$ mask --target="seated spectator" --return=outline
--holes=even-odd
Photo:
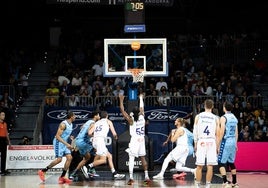
[[[87,96],[92,96],[93,90],[92,86],[90,85],[89,85],[88,81],[86,81],[82,84],[84,85],[81,85],[79,93],[79,95],[81,95],[86,92],[87,94]]]
[[[193,89],[194,91],[196,85],[197,85],[199,81],[197,77],[197,74],[194,73],[192,74],[188,77],[188,82],[191,92],[193,92]]]
[[[145,99],[145,105],[148,106],[159,106],[158,96],[159,98],[158,92],[157,90],[153,90],[151,94],[147,95],[147,97]]]
[[[265,136],[262,129],[257,129],[259,130],[255,130],[254,133],[254,137],[253,141],[265,141]]]
[[[2,101],[5,107],[9,108],[10,109],[14,109],[15,105],[14,99],[10,97],[8,91],[4,91],[3,95],[0,95],[0,101]]]
[[[192,95],[191,94],[191,93],[190,89],[189,84],[185,84],[183,87],[183,89],[181,91],[181,95],[188,96]]]
[[[240,96],[241,96],[245,89],[241,81],[238,81],[234,88],[235,88],[235,92],[234,90],[235,95]]]
[[[241,116],[243,116],[241,110],[241,106],[240,108],[239,102],[235,102],[234,105],[233,111],[232,111],[234,115],[235,115],[237,119],[242,118]]]
[[[246,127],[245,125],[239,133],[238,137],[238,141],[251,141],[252,140],[250,134],[249,130],[249,126],[246,125]]]
[[[228,88],[228,90],[226,94],[226,101],[233,103],[234,101],[235,94],[234,93],[232,88]]]
[[[157,81],[155,89],[159,91],[161,90],[162,86],[164,86],[167,90],[168,88],[167,82],[163,79],[165,78],[161,77],[160,76],[159,81]]]
[[[105,86],[104,84],[102,91],[102,94],[105,95],[111,91],[113,90],[113,85],[109,79],[108,78],[105,82]]]
[[[104,108],[108,107],[113,105],[115,101],[115,99],[112,89],[109,87],[107,87],[106,92],[102,95],[104,95],[104,99],[103,104]]]
[[[192,93],[194,96],[198,96],[203,95],[203,93],[200,85],[196,84],[194,90],[193,89]]]
[[[164,87],[166,86],[162,86],[160,92],[158,99],[159,105],[162,106],[168,106],[168,104],[170,101],[170,97],[169,93],[168,93],[166,88]]]
[[[75,93],[78,93],[80,88],[82,84],[82,78],[79,74],[78,72],[75,72],[73,76],[71,81],[71,85]]]
[[[152,93],[156,91],[157,93],[159,92],[155,89],[155,85],[152,83],[150,83],[148,88],[146,90],[146,96],[150,96],[154,94]]]
[[[85,90],[82,90],[79,96],[80,100],[80,106],[88,106],[89,104],[89,100],[90,94],[89,96],[88,90],[84,89]]]
[[[68,101],[65,101],[66,97],[70,96],[71,94],[72,92],[73,94],[72,87],[71,88],[70,84],[68,84],[67,80],[63,80],[62,85],[59,86],[59,104],[60,106],[64,106],[67,104],[64,104]]]
[[[172,89],[171,94],[171,96],[178,97],[182,96],[181,95],[181,94],[177,87],[175,86],[170,89]]]
[[[262,109],[259,116],[258,117],[258,121],[261,127],[266,126],[268,125],[268,118],[266,114],[266,111]]]
[[[121,88],[124,88],[126,84],[125,77],[116,77],[114,81],[114,85],[117,86],[115,85],[120,85]]]
[[[95,90],[102,90],[103,88],[103,84],[104,86],[102,79],[102,77],[101,76],[97,76],[95,80],[94,79],[92,86],[94,91]]]
[[[68,104],[70,107],[77,106],[78,106],[80,101],[79,102],[79,97],[77,95],[73,94],[69,97]]]
[[[248,102],[251,104],[253,109],[255,109],[259,107],[260,106],[262,106],[262,96],[258,93],[259,92],[255,90],[251,93],[253,94],[248,98]]]
[[[119,97],[119,94],[124,95],[124,90],[120,88],[122,87],[120,85],[116,85],[115,91],[114,89],[113,91],[113,95],[117,97]]]
[[[204,94],[208,96],[212,96],[213,94],[213,89],[208,81],[205,81],[204,84]]]
[[[100,89],[99,84],[97,84],[95,85],[95,89],[93,89],[93,92],[92,97],[95,98],[97,96],[101,96],[102,94],[102,89]],[[96,94],[97,94],[97,95],[96,96]]]
[[[55,105],[57,101],[59,94],[59,88],[55,86],[55,83],[54,82],[50,82],[50,85],[48,89],[47,87],[46,94],[46,105]]]
[[[218,103],[223,101],[223,96],[224,94],[222,89],[222,85],[219,84],[217,87],[215,94],[216,98],[216,102],[218,102]]]
[[[250,134],[249,132],[244,132],[242,136],[242,139],[239,141],[245,141],[243,142],[252,141],[252,137],[251,139]]]

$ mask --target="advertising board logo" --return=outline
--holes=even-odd
[[[61,120],[65,120],[67,117],[67,111],[63,110],[54,110],[56,111],[51,111],[47,113],[47,115],[50,119]],[[82,120],[86,120],[90,119],[92,111],[91,113],[91,111],[83,110],[73,110],[73,111],[76,116],[76,121]]]
[[[187,114],[188,113],[184,111],[174,110],[165,111],[162,109],[155,109],[147,111],[145,113],[148,119],[148,120],[157,121],[164,121],[169,120],[174,121],[178,118],[181,117],[185,117]]]

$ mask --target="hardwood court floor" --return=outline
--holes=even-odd
[[[185,180],[176,180],[176,181],[171,178],[172,174],[168,172],[164,174],[166,175],[164,180],[152,180],[152,183],[148,186],[144,186],[143,181],[144,176],[143,172],[135,172],[134,178],[136,182],[131,186],[127,185],[128,177],[128,173],[126,173],[126,178],[122,180],[113,180],[112,177],[111,172],[107,171],[99,171],[100,177],[96,178],[93,180],[85,180],[80,177],[77,181],[70,184],[58,184],[57,181],[60,174],[59,172],[51,172],[47,173],[46,178],[46,182],[42,183],[39,178],[37,172],[13,172],[9,175],[5,176],[0,176],[0,187],[3,188],[76,188],[99,187],[129,187],[133,188],[148,187],[159,187],[164,188],[168,187],[185,188],[194,188],[195,186],[193,176],[192,174],[188,174]],[[248,172],[238,172],[238,180],[240,188],[268,188],[268,173]],[[211,188],[221,188],[222,186],[221,180],[218,174],[215,174],[212,183]],[[149,171],[150,178],[159,172],[158,171]]]

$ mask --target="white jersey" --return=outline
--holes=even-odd
[[[139,115],[138,120],[139,121],[135,122],[133,116],[133,124],[129,126],[130,133],[131,137],[129,145],[129,148],[126,149],[126,152],[128,152],[130,156],[138,157],[140,156],[144,156],[146,155],[145,140],[145,120],[143,115]]]
[[[188,140],[188,138],[186,130],[184,127],[181,127],[176,130],[181,129],[185,130],[184,131],[183,135],[179,136],[176,141],[176,146],[169,154],[173,161],[178,162],[179,162],[183,165],[185,165],[185,162],[189,153]]]
[[[100,120],[95,123],[94,136],[93,134],[94,138],[96,137],[99,137],[106,138],[108,134],[109,130],[109,126],[108,121],[106,118],[104,118]]]
[[[218,116],[210,112],[202,112],[198,115],[198,119],[197,121],[195,126],[194,124],[194,139],[197,143],[196,148],[197,146],[196,153],[196,165],[206,165],[204,164],[211,165],[217,165],[217,158],[216,139],[216,135]]]
[[[110,127],[109,129],[108,119],[104,118],[103,118],[95,123],[95,127],[93,137],[93,146],[96,150],[96,154],[100,156],[107,156],[108,152],[105,141],[106,140]]]
[[[130,135],[133,137],[142,137],[140,136],[144,137],[145,135],[145,119],[143,115],[139,115],[138,120],[137,122],[134,121],[134,117],[133,120],[133,124],[129,126],[130,128],[129,127],[130,131]]]
[[[184,134],[178,137],[176,141],[176,146],[181,145],[179,146],[185,145],[183,146],[188,146],[188,138],[186,130],[184,127],[180,127],[184,130]]]
[[[195,125],[197,136],[196,140],[200,139],[211,138],[215,138],[216,133],[217,121],[218,117],[212,113],[208,112],[201,112],[198,116],[198,121],[196,127]]]

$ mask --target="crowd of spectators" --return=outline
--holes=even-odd
[[[223,58],[221,62],[216,62],[211,57],[208,50],[212,48],[216,49],[220,48],[225,49],[231,47],[240,45],[248,41],[257,40],[252,36],[242,34],[235,37],[227,34],[217,36],[189,35],[176,35],[168,37],[168,53],[169,77],[146,77],[143,83],[138,83],[137,87],[138,93],[142,93],[147,97],[153,97],[153,102],[154,106],[167,106],[170,98],[184,96],[196,97],[209,96],[214,97],[218,108],[216,111],[220,116],[222,112],[219,104],[226,100],[231,101],[235,107],[234,112],[239,120],[239,141],[262,141],[267,140],[268,134],[267,128],[268,124],[268,118],[264,115],[268,112],[263,107],[261,101],[261,93],[253,88],[252,82],[256,80],[256,74],[261,75],[260,81],[266,80],[265,73],[265,69],[261,70],[251,62],[244,62],[248,65],[242,65],[234,61],[230,62]],[[46,90],[46,105],[51,106],[56,105],[81,106],[85,106],[89,97],[95,98],[101,96],[111,97],[111,100],[107,100],[107,103],[113,103],[112,99],[120,93],[127,96],[131,81],[131,77],[103,77],[103,51],[102,40],[97,40],[93,42],[88,42],[91,46],[72,45],[71,43],[62,41],[56,52],[56,55],[51,67],[51,77]],[[12,99],[13,103],[11,109],[16,110],[17,99],[25,99],[28,97],[27,88],[27,73],[33,61],[27,51],[20,50],[16,51],[14,50],[4,57],[3,61],[7,62],[1,74],[1,84],[11,85],[15,87],[17,95]],[[7,102],[3,101],[4,97],[1,97],[1,105],[7,106]],[[202,103],[196,107],[200,112],[202,109]],[[1,96],[7,95],[1,92]]]
[[[268,131],[267,133],[268,120],[265,116],[266,111],[263,107],[261,102],[262,98],[261,93],[253,88],[252,84],[255,79],[256,74],[265,74],[259,72],[252,62],[247,62],[250,69],[233,62],[229,63],[224,60],[221,62],[216,63],[210,58],[208,50],[210,47],[227,49],[231,46],[236,45],[240,45],[249,40],[254,40],[254,37],[250,37],[246,35],[234,36],[225,35],[214,37],[211,35],[206,38],[201,35],[178,35],[168,38],[168,47],[169,77],[146,77],[143,83],[137,83],[138,94],[142,93],[147,97],[153,97],[153,101],[154,106],[167,106],[171,98],[183,96],[197,97],[204,96],[212,96],[215,100],[217,109],[215,111],[218,115],[222,114],[221,104],[226,100],[232,102],[235,107],[235,112],[239,122],[240,141],[264,141],[268,139]],[[103,58],[101,41],[96,41],[96,45],[91,48],[72,47],[63,45],[58,49],[56,58],[52,68],[51,77],[47,91],[48,96],[57,96],[55,98],[60,100],[59,104],[64,105],[64,98],[69,96],[67,102],[69,106],[78,105],[83,105],[83,100],[87,97],[95,98],[99,96],[116,97],[119,93],[127,95],[131,82],[131,78],[127,77],[103,77]],[[202,102],[197,107],[197,113],[202,110]],[[47,104],[52,105],[57,103],[51,103],[48,99]],[[111,100],[106,101],[111,103],[116,101]],[[53,94],[48,93],[54,90]]]

